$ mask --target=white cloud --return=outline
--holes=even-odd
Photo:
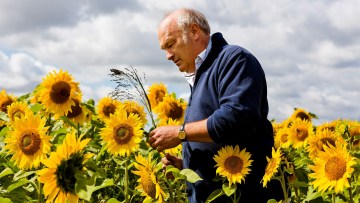
[[[80,84],[85,99],[99,99],[112,91],[116,84],[110,77],[110,68],[122,68],[134,66],[140,74],[144,73],[148,84],[161,81],[168,85],[169,89],[181,97],[187,98],[189,94],[189,86],[176,66],[166,60],[165,55],[159,48],[156,31],[158,22],[166,11],[189,6],[200,10],[207,16],[213,32],[221,31],[228,42],[242,46],[254,53],[264,68],[268,82],[268,94],[270,109],[269,118],[279,120],[287,118],[292,112],[294,107],[305,108],[319,116],[322,121],[339,118],[360,119],[360,108],[356,103],[359,97],[360,83],[357,82],[360,74],[360,60],[357,53],[360,53],[360,20],[356,15],[360,10],[360,2],[355,0],[343,1],[294,1],[286,0],[264,1],[239,1],[235,0],[223,1],[207,0],[195,1],[156,0],[140,1],[120,1],[112,0],[105,2],[89,1],[80,3],[68,0],[52,3],[36,0],[30,3],[5,0],[0,0],[2,4],[0,10],[0,87],[17,94],[23,94],[32,90],[49,71],[62,68],[69,71]]]

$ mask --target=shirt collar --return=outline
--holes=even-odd
[[[185,78],[190,85],[193,86],[195,79],[195,75],[197,71],[205,59],[206,53],[206,49],[204,50],[196,57],[195,62],[195,67],[196,69],[194,73],[184,73]]]

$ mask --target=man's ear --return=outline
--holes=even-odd
[[[192,23],[194,24],[192,24],[189,26],[189,30],[190,34],[195,38],[193,39],[198,39],[200,35],[201,29],[200,31],[200,27],[196,24]]]

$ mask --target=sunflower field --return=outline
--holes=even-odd
[[[181,157],[182,145],[160,152],[152,149],[148,142],[148,133],[156,127],[167,125],[180,125],[184,120],[184,115],[187,104],[185,100],[168,91],[167,86],[161,82],[152,84],[145,90],[144,80],[133,67],[120,70],[112,68],[110,75],[116,84],[114,91],[97,102],[91,99],[84,102],[79,85],[70,73],[61,69],[47,74],[32,92],[18,97],[2,89],[0,93],[0,203],[37,202],[99,202],[103,203],[158,202],[168,202],[172,203],[187,202],[186,181],[194,183],[202,178],[190,169],[180,169],[170,166],[163,168],[161,158],[166,154]],[[275,146],[272,150],[272,156],[267,158],[268,163],[261,183],[265,188],[270,180],[280,181],[284,195],[282,202],[360,202],[359,173],[360,121],[340,119],[318,125],[313,124],[316,115],[301,108],[294,108],[293,114],[283,121],[273,120]],[[246,177],[251,171],[251,153],[238,147],[224,146],[214,158],[218,181],[223,181],[223,187],[213,192],[208,199],[208,203],[224,194],[233,202],[241,202],[241,193],[236,186],[246,181]],[[224,162],[235,160],[242,162],[228,165]],[[268,203],[275,203],[277,200],[269,200]]]

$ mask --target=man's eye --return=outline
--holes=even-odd
[[[170,42],[169,47],[174,47],[175,43],[175,41],[171,43]]]

